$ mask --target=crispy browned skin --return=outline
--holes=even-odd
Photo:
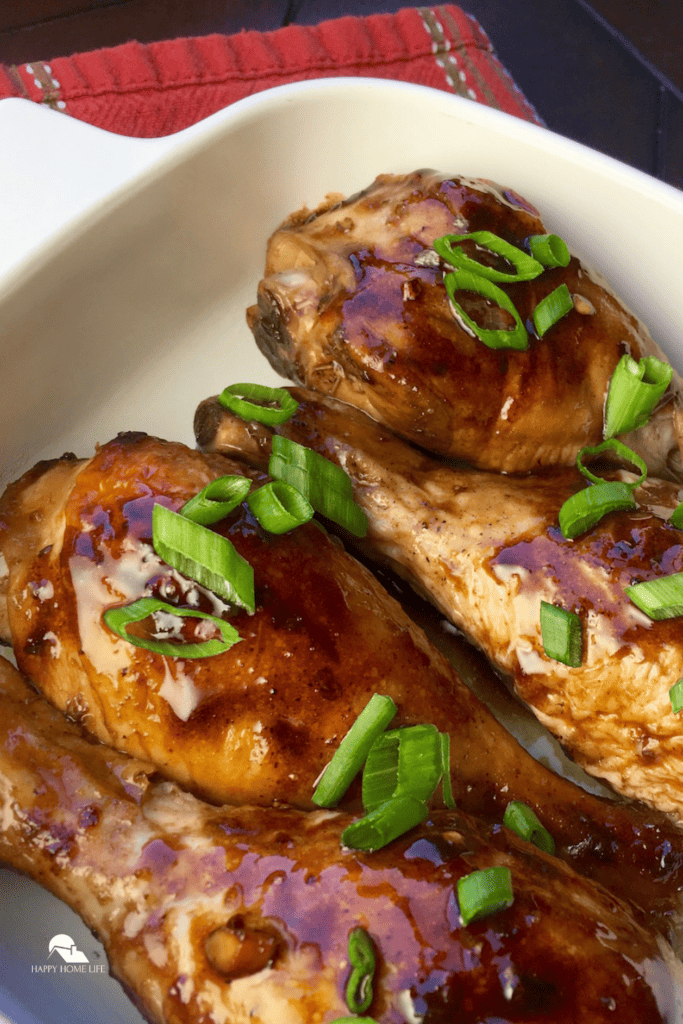
[[[349,974],[347,939],[353,927],[364,926],[374,943],[378,963],[369,1013],[381,1024],[399,1024],[412,1012],[427,1024],[477,1024],[485,1019],[522,1024],[599,1024],[617,1019],[625,1024],[676,1024],[680,1019],[679,967],[666,944],[641,929],[623,905],[558,860],[536,850],[503,828],[489,828],[457,812],[436,812],[428,822],[374,855],[342,849],[339,836],[351,819],[348,814],[247,807],[213,808],[155,777],[152,767],[82,738],[79,730],[28,688],[10,665],[0,658],[0,859],[34,878],[72,906],[104,942],[111,970],[153,1024],[326,1024],[348,1013],[343,995]],[[496,864],[510,867],[514,896],[513,907],[463,928],[454,889],[459,877]]]
[[[12,638],[19,665],[53,703],[73,715],[102,741],[153,762],[170,776],[212,801],[269,804],[279,801],[309,808],[315,780],[344,734],[374,692],[391,694],[399,709],[393,724],[431,722],[450,734],[454,789],[461,809],[498,822],[511,798],[531,804],[555,837],[562,855],[662,921],[674,911],[683,878],[683,835],[664,818],[601,802],[536,763],[500,726],[368,571],[313,524],[278,538],[260,531],[243,506],[218,527],[255,566],[257,613],[230,615],[243,640],[221,656],[195,661],[166,658],[121,642],[101,623],[102,610],[152,591],[187,604],[195,588],[159,561],[150,546],[152,506],[157,500],[176,508],[213,477],[239,470],[239,463],[141,435],[123,435],[103,447],[92,461],[67,460],[39,467],[10,488],[0,504],[0,546],[8,565],[6,588]]]
[[[246,314],[258,346],[278,372],[300,384],[352,404],[406,438],[431,451],[464,459],[485,469],[526,472],[553,465],[571,465],[580,447],[602,440],[603,408],[610,375],[623,353],[663,356],[645,329],[595,274],[574,257],[567,268],[549,269],[532,281],[504,285],[526,323],[540,299],[566,282],[576,306],[541,338],[531,337],[527,351],[491,350],[464,329],[451,311],[443,282],[444,267],[419,264],[439,236],[489,230],[522,249],[529,235],[546,232],[537,210],[512,192],[489,182],[420,171],[406,175],[381,175],[368,189],[344,201],[328,202],[313,213],[306,210],[291,216],[269,239],[264,277],[258,288],[258,302]],[[644,454],[652,472],[681,477],[679,438],[683,432],[680,378],[676,375],[659,411],[646,427],[628,436],[627,444]]]
[[[564,540],[556,520],[563,501],[586,484],[576,469],[536,477],[514,478],[452,467],[422,454],[350,407],[296,388],[291,391],[302,402],[295,416],[279,430],[342,464],[352,479],[357,500],[369,517],[368,545],[376,556],[389,560],[456,625],[465,631],[512,680],[516,691],[586,770],[608,781],[619,791],[683,818],[683,722],[672,711],[668,691],[683,674],[683,618],[653,622],[631,603],[624,590],[631,583],[683,571],[683,534],[667,521],[680,496],[675,484],[650,479],[637,491],[638,511],[611,514],[577,541]],[[573,669],[545,656],[540,631],[540,600],[579,613],[584,633],[582,665]],[[247,449],[246,428],[209,404],[198,415],[218,450]],[[263,458],[252,441],[253,462]],[[198,436],[205,441],[201,422]]]

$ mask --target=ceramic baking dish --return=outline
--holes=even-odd
[[[0,405],[0,487],[36,460],[71,450],[84,455],[120,430],[137,429],[192,443],[192,416],[198,400],[237,380],[278,381],[256,348],[245,323],[244,309],[253,301],[269,234],[284,216],[305,204],[314,205],[328,192],[352,193],[384,171],[400,172],[428,166],[455,173],[496,179],[534,202],[548,226],[597,269],[645,322],[679,369],[683,369],[683,305],[679,300],[683,238],[683,195],[660,182],[536,126],[443,92],[390,81],[331,79],[286,86],[246,99],[177,135],[161,140],[131,140],[108,134],[18,99],[0,102],[0,138],[13,140],[0,154],[0,354],[3,399]],[[95,965],[105,963],[103,950],[69,910],[26,880],[6,871],[0,872],[0,1013],[15,1024],[139,1023],[140,1017],[107,974],[49,976],[32,969],[47,962],[50,938],[67,933]],[[492,697],[496,709],[527,745],[565,771],[571,771],[539,728],[506,697]]]

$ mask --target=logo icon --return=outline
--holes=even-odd
[[[49,953],[48,960],[55,951],[60,955],[65,962],[70,964],[77,963],[90,963],[85,954],[78,950],[72,939],[68,935],[60,934],[53,937],[49,943]]]

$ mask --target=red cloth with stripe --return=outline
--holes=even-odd
[[[231,36],[215,35],[166,41],[145,45],[133,42],[116,47],[12,67],[0,66],[0,98],[19,96],[46,104],[111,132],[138,137],[158,137],[183,129],[243,97],[280,84],[323,77],[360,76],[394,79],[416,83],[455,93],[537,123],[541,120],[494,55],[490,41],[476,21],[455,5],[447,4],[362,17],[344,17],[312,26],[293,25],[263,33],[247,31]]]

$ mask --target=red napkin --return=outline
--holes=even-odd
[[[158,137],[181,130],[241,98],[284,83],[324,77],[361,76],[403,80],[442,89],[538,123],[543,123],[495,56],[489,39],[475,20],[453,4],[444,4],[364,17],[343,17],[310,27],[293,25],[269,32],[244,32],[234,35],[184,38],[145,45],[134,42],[111,48],[12,67],[0,66],[0,97],[23,97],[45,104],[111,132],[138,137]]]

